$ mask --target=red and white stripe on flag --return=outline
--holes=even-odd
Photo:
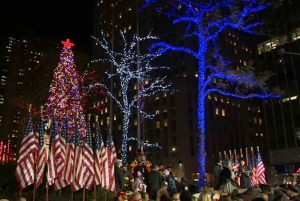
[[[85,188],[89,190],[93,189],[95,176],[94,166],[94,162],[93,151],[91,147],[86,143],[84,143],[83,147],[82,156],[83,154],[82,167],[83,183]]]
[[[67,143],[66,150],[66,165],[64,173],[63,178],[70,183],[73,182],[74,178],[74,169],[73,171],[74,163],[75,147],[74,143]]]
[[[72,183],[71,184],[71,185],[73,192],[77,191],[83,188],[83,169],[82,162],[83,158],[82,153],[82,146],[76,146],[75,148],[74,165],[74,178]]]
[[[44,156],[45,158],[45,153],[46,149],[45,149],[44,145],[41,147],[40,148],[37,156],[36,173],[36,189],[40,186],[43,180],[45,169],[45,161],[43,160],[45,160]]]
[[[66,140],[61,136],[59,137],[60,143],[60,156],[59,160],[57,164],[59,170],[57,171],[60,172],[60,175],[57,175],[57,177],[54,182],[54,186],[55,190],[59,190],[65,187],[71,183],[65,179],[66,163],[66,144]]]
[[[34,183],[34,176],[35,178],[34,171],[34,155],[37,150],[37,143],[38,143],[35,135],[32,130],[24,139],[23,139],[21,144],[21,148],[19,152],[19,158],[17,162],[17,168],[16,166],[15,176],[19,184],[20,189],[23,189],[30,185]]]
[[[54,152],[51,148],[49,155],[49,159],[48,164],[46,177],[47,179],[47,184],[45,185],[50,186],[54,184],[54,179],[56,178],[55,165],[55,157],[53,152]]]
[[[258,163],[256,170],[256,175],[257,173],[256,179],[257,177],[257,183],[260,184],[266,184],[266,182],[265,171],[266,171],[263,163],[262,160]]]

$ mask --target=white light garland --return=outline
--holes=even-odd
[[[171,83],[167,84],[164,84],[166,77],[158,78],[152,82],[150,73],[156,70],[165,69],[169,69],[169,67],[161,66],[156,67],[151,65],[150,62],[161,55],[159,50],[156,52],[143,54],[137,53],[137,47],[138,42],[142,42],[148,40],[157,40],[158,38],[150,34],[144,37],[133,36],[133,40],[131,42],[127,42],[125,38],[124,33],[120,30],[120,34],[123,40],[123,48],[121,52],[116,52],[111,50],[109,42],[105,38],[103,31],[101,40],[95,37],[91,37],[95,39],[109,57],[106,59],[100,59],[92,61],[91,63],[104,62],[112,63],[115,70],[113,74],[106,72],[108,78],[117,77],[120,83],[121,89],[121,99],[119,100],[104,84],[96,83],[90,85],[87,91],[100,86],[104,88],[106,92],[117,104],[123,114],[123,123],[122,146],[122,151],[121,153],[123,161],[127,161],[128,143],[129,140],[134,140],[134,138],[128,138],[128,134],[131,111],[134,107],[139,111],[144,118],[153,118],[154,115],[146,113],[139,108],[138,100],[144,97],[148,97],[160,92],[166,92],[170,90]],[[133,79],[143,81],[147,80],[151,82],[150,84],[145,86],[143,90],[138,91],[136,98],[131,98],[129,95],[129,85]],[[161,147],[157,144],[151,144],[147,142],[140,142],[146,146],[152,146]],[[138,69],[134,67],[139,64],[142,67]]]
[[[146,147],[153,147],[161,149],[163,148],[157,143],[150,143],[148,140],[144,141],[139,141],[138,139],[131,137],[127,139],[129,140],[127,141],[137,141],[142,145]]]

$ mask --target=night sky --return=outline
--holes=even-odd
[[[37,38],[52,40],[62,40],[67,38],[84,48],[91,47],[91,43],[92,41],[90,36],[93,34],[94,12],[95,0],[73,0],[75,1],[67,0],[23,0],[3,0],[0,7],[1,23],[1,34],[6,36],[10,35],[17,36],[27,35],[36,37]]]

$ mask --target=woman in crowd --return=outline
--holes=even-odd
[[[221,178],[222,178],[221,181],[220,189],[218,190],[223,190],[221,191],[229,195],[232,195],[234,189],[237,189],[237,187],[232,177],[232,172],[227,168],[223,168],[221,175],[222,175]]]

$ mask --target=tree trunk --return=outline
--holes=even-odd
[[[130,119],[129,121],[130,113],[130,109],[125,109],[127,110],[123,112],[123,125],[122,142],[122,147],[121,152],[122,150],[121,154],[123,163],[127,162],[128,158],[128,134]]]

